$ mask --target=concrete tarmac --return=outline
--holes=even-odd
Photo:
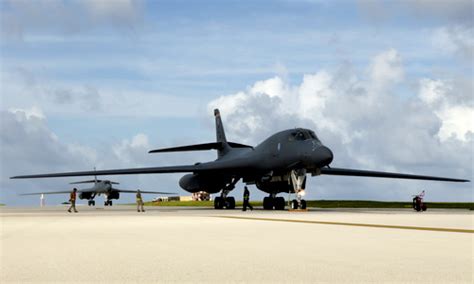
[[[132,206],[118,206],[103,208],[78,207],[79,214],[67,213],[65,207],[26,208],[0,207],[0,283],[98,282],[117,283],[139,282],[220,283],[409,283],[474,283],[474,213],[467,210],[432,210],[422,213],[406,210],[344,209],[313,209],[307,212],[218,210],[202,208],[151,207],[144,213],[138,213]]]

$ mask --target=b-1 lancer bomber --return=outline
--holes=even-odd
[[[103,194],[105,197],[104,206],[112,206],[113,204],[112,200],[114,199],[118,200],[120,197],[120,193],[137,193],[137,190],[129,190],[119,189],[114,186],[120,183],[108,180],[98,180],[96,177],[92,180],[81,181],[69,183],[72,184],[82,184],[93,183],[92,188],[80,189],[77,190],[79,199],[83,200],[87,198],[89,206],[95,206],[95,202],[94,198]],[[19,194],[22,195],[43,195],[54,194],[66,194],[71,193],[71,190],[67,191],[55,191],[43,192],[31,193]],[[174,194],[176,193],[162,192],[148,191],[144,191],[140,190],[140,193],[147,194]]]
[[[444,181],[455,182],[468,182],[468,180],[451,178],[408,174],[338,168],[329,167],[333,159],[333,152],[322,143],[312,130],[301,128],[289,129],[274,134],[255,147],[227,141],[219,110],[214,110],[216,129],[216,142],[201,144],[160,149],[149,151],[149,153],[158,153],[217,149],[217,159],[213,161],[191,165],[103,170],[16,176],[11,178],[39,178],[58,177],[104,175],[154,174],[165,173],[188,173],[179,180],[179,185],[185,190],[192,193],[202,191],[214,194],[220,192],[220,196],[215,198],[213,206],[217,209],[235,209],[235,199],[228,195],[235,187],[236,183],[240,180],[246,184],[255,184],[257,188],[269,194],[263,201],[263,208],[269,210],[274,209],[281,210],[285,208],[285,201],[283,197],[276,197],[280,193],[296,193],[296,199],[292,200],[291,207],[305,209],[307,204],[303,198],[305,191],[307,173],[313,176],[324,175],[351,176]]]

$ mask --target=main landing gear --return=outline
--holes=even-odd
[[[291,180],[293,187],[293,189],[296,194],[296,199],[291,200],[291,209],[295,210],[300,209],[306,209],[306,202],[303,198],[305,194],[304,187],[305,182],[306,178],[306,171],[305,169],[301,169],[299,170],[292,170],[291,173]]]
[[[88,206],[95,206],[95,202],[94,198],[96,197],[96,193],[93,193],[88,200]]]
[[[233,197],[216,197],[214,200],[214,208],[217,209],[225,209],[223,208],[230,209],[235,209],[235,198]]]
[[[214,200],[214,208],[217,209],[224,209],[222,208],[231,209],[235,209],[235,203],[236,205],[235,198],[233,197],[228,197],[229,192],[235,188],[235,184],[239,181],[235,178],[222,190],[220,197],[216,197]]]
[[[285,208],[285,199],[282,197],[276,197],[275,194],[270,194],[270,196],[263,199],[263,209],[266,210],[273,210],[271,209],[280,210],[284,210]]]
[[[108,200],[104,201],[104,206],[112,206],[113,205],[112,200]]]

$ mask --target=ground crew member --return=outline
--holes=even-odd
[[[246,211],[248,206],[251,209],[249,210],[253,210],[253,207],[249,204],[250,193],[246,185],[244,188],[243,203],[243,209],[241,210]]]
[[[74,188],[72,192],[70,194],[70,198],[69,200],[71,204],[68,210],[69,213],[71,213],[71,209],[73,209],[75,213],[79,212],[77,211],[75,206],[77,194],[77,188]]]
[[[144,208],[144,204],[141,194],[140,190],[138,188],[136,196],[137,208],[137,212],[145,212]]]

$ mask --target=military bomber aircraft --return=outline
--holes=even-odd
[[[94,198],[98,195],[104,194],[105,197],[104,206],[112,206],[113,204],[112,200],[114,199],[118,200],[120,196],[120,193],[136,193],[138,190],[125,190],[114,187],[120,183],[108,180],[98,180],[96,177],[92,180],[81,181],[69,183],[72,184],[82,184],[93,183],[92,188],[80,189],[77,190],[79,199],[83,200],[87,198],[89,206],[95,206],[95,202]],[[67,191],[56,191],[32,193],[21,194],[19,195],[23,195],[62,194],[67,194],[71,193],[71,190]],[[146,194],[175,194],[173,193],[165,192],[145,191],[140,190],[141,193]]]
[[[255,184],[257,188],[269,194],[263,201],[263,208],[269,210],[274,209],[281,210],[285,208],[285,201],[283,197],[276,197],[280,193],[296,193],[296,199],[292,200],[291,207],[305,209],[307,204],[303,198],[305,191],[307,173],[313,176],[324,175],[357,176],[388,178],[426,180],[457,182],[466,182],[470,180],[441,177],[374,171],[329,167],[333,159],[333,152],[322,143],[312,130],[301,128],[289,129],[274,134],[255,147],[227,141],[224,130],[219,110],[214,110],[216,129],[216,142],[152,150],[148,153],[155,153],[206,150],[217,149],[217,159],[213,161],[191,165],[103,170],[30,175],[16,176],[12,179],[29,178],[43,178],[58,177],[104,175],[152,174],[165,173],[188,173],[180,179],[179,186],[190,193],[202,191],[214,194],[220,192],[220,196],[215,198],[213,206],[217,209],[235,209],[235,199],[228,195],[235,187],[236,183],[240,180],[247,184]]]

